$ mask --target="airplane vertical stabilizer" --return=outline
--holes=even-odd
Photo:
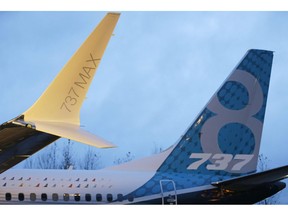
[[[193,123],[189,128],[176,146],[157,171],[164,172],[174,172],[197,173],[230,176],[249,173],[256,171],[260,144],[267,100],[273,55],[273,51],[259,50],[253,49],[248,51],[236,68],[232,72],[212,97]]]
[[[248,51],[244,57],[212,97],[188,129],[176,144],[165,151],[157,155],[111,168],[111,170],[121,170],[138,169],[150,171],[150,180],[126,196],[141,197],[143,193],[151,196],[160,193],[164,190],[172,194],[177,188],[177,193],[181,190],[192,188],[198,188],[202,186],[222,184],[226,184],[226,180],[252,173],[256,171],[263,125],[267,100],[273,57],[273,52],[270,51],[253,49]],[[251,179],[258,179],[257,175],[252,175]],[[279,173],[285,175],[286,167],[284,172]],[[278,176],[275,180],[281,179]],[[283,189],[283,184],[279,190]],[[269,177],[268,181],[273,179]]]

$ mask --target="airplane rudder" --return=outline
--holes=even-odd
[[[212,153],[212,157],[221,157],[225,158],[227,167],[223,170],[233,173],[248,173],[256,170],[260,146],[266,107],[270,80],[273,58],[273,52],[265,50],[251,49],[246,54],[217,92],[215,94],[207,105],[207,109],[215,114],[215,117],[208,119],[203,126],[201,130],[203,136],[201,136],[201,145],[205,153]]]
[[[268,96],[269,87],[273,61],[274,52],[272,51],[256,49],[252,49],[247,52],[247,53],[243,60],[238,64],[237,70],[245,71],[245,72],[249,73],[256,79],[255,82],[255,86],[259,85],[259,89],[256,93],[254,98],[254,102],[257,103],[258,101],[256,97],[260,98],[262,99],[262,103],[260,108],[259,109],[258,113],[255,114],[254,117],[263,122],[264,122],[265,113]]]
[[[269,82],[271,74],[273,59],[273,55],[274,57],[273,51],[272,51],[252,49],[247,52],[247,54],[244,59],[240,62],[237,68],[239,70],[247,71],[247,72],[252,74],[260,83],[261,87],[263,87],[263,90],[268,91],[267,86],[269,86]]]

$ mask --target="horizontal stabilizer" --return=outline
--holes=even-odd
[[[245,189],[246,190],[251,187],[251,188],[256,186],[279,181],[288,177],[288,166],[284,166],[277,168],[257,173],[251,174],[246,176],[235,178],[228,180],[217,182],[210,183],[214,186],[220,187],[224,189],[237,190]]]
[[[112,148],[116,147],[116,146],[91,133],[87,131],[84,130],[78,126],[70,124],[61,123],[49,122],[45,122],[37,121],[39,122],[34,122],[36,130],[50,134],[69,139],[99,148]]]

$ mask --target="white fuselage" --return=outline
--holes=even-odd
[[[132,196],[122,200],[123,197],[139,188],[149,181],[156,173],[158,168],[166,157],[170,154],[174,147],[174,146],[161,153],[156,155],[99,170],[62,170],[12,169],[8,170],[0,175],[0,203],[13,203],[18,202],[25,203],[30,202],[43,204],[46,203],[70,203],[101,204],[114,202],[121,204],[146,201],[150,199],[163,198],[161,193],[153,195],[143,196],[137,198]]]
[[[0,175],[0,202],[29,202],[41,203],[48,202],[69,203],[73,202],[90,204],[91,203],[95,204],[108,203],[118,197],[124,196],[134,190],[141,186],[151,178],[156,173],[150,172],[119,171],[103,170],[46,170],[12,169]],[[134,201],[134,197],[130,197],[129,200]]]

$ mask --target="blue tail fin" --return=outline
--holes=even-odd
[[[248,51],[236,68],[232,72],[212,97],[208,103],[200,113],[170,154],[158,169],[159,172],[169,172],[197,174],[202,174],[227,176],[237,176],[256,171],[258,157],[268,92],[273,56],[273,52],[270,51],[253,49]]]

